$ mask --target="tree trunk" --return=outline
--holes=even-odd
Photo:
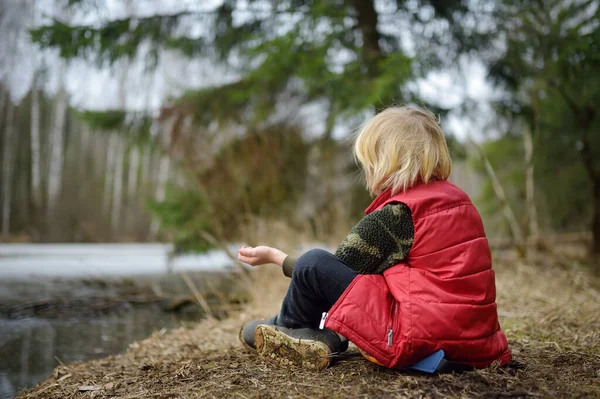
[[[373,0],[351,0],[350,2],[357,14],[357,26],[361,33],[363,42],[362,51],[363,49],[363,57],[368,70],[369,76],[373,77],[377,75],[379,71],[378,63],[382,57],[382,53],[379,41],[381,36],[378,30],[378,15]]]
[[[590,250],[590,258],[592,265],[595,269],[596,273],[600,275],[600,170],[597,166],[596,156],[595,156],[591,141],[591,126],[596,117],[596,110],[595,106],[590,104],[583,106],[578,105],[565,89],[564,87],[551,81],[550,85],[556,88],[578,120],[578,126],[581,132],[581,141],[582,147],[580,152],[582,161],[586,170],[592,186],[592,198],[594,202],[594,213],[592,221],[592,244]]]
[[[113,205],[111,223],[111,231],[118,234],[119,230],[119,226],[123,197],[122,193],[123,189],[123,166],[125,154],[125,139],[119,135],[119,132],[116,131],[111,133],[117,135],[116,146],[116,161],[113,182]],[[119,93],[118,106],[120,110],[127,110],[127,102],[126,83],[128,74],[129,60],[125,58],[121,67],[119,83]],[[126,0],[126,8],[130,16],[132,11],[132,4],[131,0]]]
[[[600,275],[600,176],[597,176],[593,184],[594,198],[593,196],[594,204],[594,212],[592,226],[592,235],[591,258],[592,264],[596,272],[596,273]]]
[[[64,87],[61,82],[56,98],[55,103],[54,121],[50,137],[50,143],[51,147],[48,177],[48,203],[47,205],[48,219],[51,225],[51,218],[53,214],[60,195],[62,183],[63,164],[64,156],[64,138],[65,122],[67,107],[67,101]],[[59,73],[64,76],[66,72],[62,67]]]
[[[127,198],[126,202],[127,206],[126,223],[127,230],[133,233],[136,229],[136,218],[137,212],[133,212],[133,211],[138,203],[137,198],[138,177],[140,162],[140,153],[138,148],[134,145],[130,152],[129,157],[127,184],[127,192],[126,194]]]
[[[88,176],[93,175],[93,170],[90,170],[90,164],[93,162],[90,158],[90,149],[89,151],[90,143],[90,130],[89,126],[85,123],[78,124],[79,128],[79,154],[78,161],[79,165],[78,169],[79,173],[79,178],[82,182]],[[83,199],[83,197],[87,191],[88,184],[83,184],[80,191],[80,195]]]
[[[595,110],[591,105],[582,109],[578,114],[580,127],[582,131],[582,145],[581,154],[583,163],[587,171],[592,187],[592,196],[594,203],[594,212],[592,222],[592,244],[590,250],[590,259],[596,273],[600,275],[600,170],[597,166],[597,161],[593,149],[591,141],[591,126],[596,114]]]
[[[41,193],[40,156],[40,115],[39,90],[34,80],[31,93],[31,171],[32,181],[31,192],[34,205],[36,209],[41,205]]]
[[[128,202],[133,204],[136,199],[138,180],[138,176],[140,160],[140,157],[138,148],[134,146],[131,150],[129,158],[128,183],[127,195],[128,197]]]
[[[144,149],[141,170],[140,176],[141,175],[140,179],[143,184],[143,195],[151,195],[154,191],[154,183],[152,179],[154,166],[153,168],[154,163],[155,165],[153,151],[151,146],[147,145]]]
[[[6,95],[6,121],[4,139],[3,170],[2,180],[3,184],[2,213],[2,235],[7,237],[10,233],[11,206],[12,196],[12,153],[13,153],[12,149],[15,115],[15,107],[10,100],[8,92]]]
[[[535,202],[535,186],[533,158],[533,140],[531,132],[527,127],[523,132],[525,156],[526,178],[526,200],[529,229],[529,237],[535,241],[539,235],[539,228],[537,214],[537,208]]]
[[[114,145],[115,138],[113,134],[109,134],[107,139],[106,150],[106,160],[104,170],[103,172],[105,177],[104,181],[103,198],[103,213],[106,217],[110,217],[111,190],[112,184],[112,179],[111,181],[114,161],[113,162],[115,147],[115,143]]]
[[[124,144],[119,136],[115,142],[117,143],[116,150],[115,168],[113,180],[113,205],[111,223],[111,228],[113,233],[118,232],[119,224],[121,214],[123,178],[123,163],[124,155],[123,150]]]
[[[168,179],[170,166],[170,160],[168,155],[162,155],[160,160],[156,193],[155,199],[158,201],[162,201],[165,199],[166,185]],[[158,232],[160,225],[159,221],[155,218],[154,218],[151,225],[151,237],[155,237]]]
[[[7,90],[4,87],[0,81],[0,128],[2,128],[2,124],[4,113],[5,105],[8,104],[9,100],[9,94]]]

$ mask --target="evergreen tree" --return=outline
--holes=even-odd
[[[120,58],[139,56],[142,43],[150,44],[151,50],[147,55],[154,63],[164,49],[177,49],[187,56],[212,60],[216,68],[223,68],[238,77],[232,82],[189,93],[178,101],[178,106],[195,117],[196,121],[205,123],[227,119],[242,120],[247,123],[267,120],[275,111],[278,103],[291,95],[306,102],[325,100],[327,112],[326,134],[330,134],[339,117],[353,115],[370,107],[378,108],[414,99],[405,85],[409,80],[439,66],[440,61],[474,46],[485,35],[484,20],[471,18],[472,24],[462,24],[467,15],[472,15],[471,2],[464,0],[379,1],[369,0],[253,0],[249,1],[225,0],[217,8],[205,9],[202,5],[172,14],[156,14],[144,17],[132,16],[108,21],[98,25],[71,25],[56,19],[52,25],[43,26],[32,31],[32,38],[45,47],[58,48],[64,58],[86,57],[94,59],[101,64],[114,62]],[[69,0],[71,7],[101,7],[100,1],[86,0]],[[193,36],[185,34],[190,31],[199,32]]]
[[[495,10],[496,20],[504,22],[499,25],[504,49],[499,57],[489,58],[490,74],[496,84],[504,90],[505,96],[498,104],[504,113],[523,120],[535,134],[535,158],[541,167],[538,180],[545,185],[549,208],[555,214],[554,223],[569,224],[573,222],[564,219],[587,213],[589,208],[584,203],[591,203],[593,243],[591,248],[593,262],[600,268],[600,137],[597,133],[600,127],[600,122],[597,117],[600,98],[600,78],[597,72],[600,67],[600,9],[598,1],[583,0],[579,1],[549,0],[525,1],[506,1],[500,1]],[[579,189],[583,186],[589,193],[582,198]],[[553,201],[561,198],[560,205]],[[568,192],[562,193],[563,188]]]

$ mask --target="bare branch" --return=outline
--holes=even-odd
[[[477,158],[481,160],[490,179],[496,196],[501,204],[505,218],[509,225],[514,242],[519,251],[524,252],[525,241],[523,233],[514,213],[508,202],[504,189],[482,147],[477,143],[471,139],[469,139],[469,144]]]

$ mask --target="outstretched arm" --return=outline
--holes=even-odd
[[[406,259],[414,241],[414,229],[411,212],[407,205],[400,203],[390,203],[380,210],[375,211],[366,216],[357,223],[338,247],[334,255],[352,269],[361,274],[382,274],[386,269],[399,263]],[[288,257],[284,259],[283,269],[286,276],[291,277],[297,258]]]
[[[251,265],[256,266],[271,263],[282,266],[287,256],[288,255],[278,249],[266,246],[260,246],[254,247],[242,246],[238,251],[238,260]]]
[[[411,212],[407,205],[400,203],[392,203],[379,210],[373,212],[361,219],[352,229],[348,235],[337,248],[335,255],[349,267],[361,274],[382,274],[386,269],[399,263],[406,259],[414,241],[414,229]],[[273,263],[281,266],[285,275],[291,277],[297,258],[291,257],[278,249],[266,246],[252,247],[243,246],[238,253],[238,259],[253,266],[269,263]]]
[[[251,265],[256,266],[271,263],[281,266],[283,270],[284,275],[291,278],[294,265],[296,264],[297,258],[292,257],[280,250],[272,247],[264,246],[251,247],[243,246],[238,251],[238,260]]]

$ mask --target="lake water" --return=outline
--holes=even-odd
[[[0,244],[0,279],[12,278],[53,277],[72,277],[115,276],[158,273],[164,273],[170,269],[174,272],[188,270],[197,271],[220,270],[232,267],[232,262],[223,251],[216,250],[200,255],[191,255],[179,256],[168,262],[168,254],[172,247],[164,244]],[[234,251],[237,246],[231,246]]]
[[[24,387],[31,387],[48,377],[59,361],[67,363],[98,358],[125,351],[133,341],[140,340],[161,329],[189,325],[203,316],[197,306],[189,306],[177,313],[165,311],[164,303],[157,301],[136,301],[158,293],[170,297],[190,294],[189,288],[182,282],[178,272],[185,271],[202,291],[206,279],[227,274],[222,271],[233,270],[232,262],[223,251],[213,251],[203,255],[188,255],[169,260],[170,246],[159,244],[0,244],[0,398],[11,398]]]

